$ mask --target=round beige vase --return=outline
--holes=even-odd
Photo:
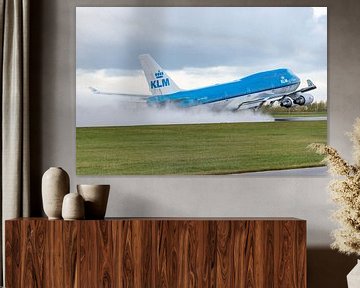
[[[61,219],[62,207],[63,199],[65,195],[69,193],[69,182],[70,184],[69,176],[66,171],[59,167],[51,167],[43,174],[42,181],[42,192],[43,208],[45,212],[49,219]]]
[[[85,219],[104,219],[106,212],[107,205],[110,188],[110,185],[99,185],[85,184],[77,185],[77,189],[78,193],[82,196],[85,202]]]
[[[66,195],[65,196],[63,200],[62,209],[62,216],[64,220],[79,220],[84,219],[85,214],[84,207],[84,201],[82,197],[79,193],[75,192],[76,193],[70,193]]]

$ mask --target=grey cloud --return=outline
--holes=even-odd
[[[313,18],[311,8],[88,8],[82,7],[77,9],[77,68],[90,69],[139,69],[138,54],[149,53],[166,69],[181,69],[185,67],[242,66],[267,66],[271,64],[275,66],[282,66],[287,65],[298,69],[302,72],[325,69],[327,64],[326,53],[327,46],[326,27],[326,17]]]

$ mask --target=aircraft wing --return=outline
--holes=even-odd
[[[307,84],[308,86],[292,92],[285,94],[281,94],[271,95],[262,99],[261,98],[261,102],[265,102],[270,100],[274,101],[278,101],[286,97],[290,97],[293,99],[297,98],[298,94],[313,90],[317,88],[309,78],[307,81]]]
[[[301,93],[316,89],[317,88],[310,79],[309,80],[308,78],[307,83],[308,86],[292,92],[285,94],[284,93],[278,94],[271,94],[262,98],[250,101],[244,102],[241,104],[239,106],[236,110],[243,107],[250,106],[254,109],[256,110],[262,107],[266,102],[270,102],[272,104],[277,101],[281,101],[282,99],[286,97],[290,97],[294,100],[298,94],[299,93]]]
[[[307,92],[313,90],[317,88],[313,83],[312,81],[308,79],[307,82],[307,84],[308,86],[292,92],[285,94],[280,94],[272,95],[268,97],[266,97],[261,101],[266,101],[270,100],[277,101],[282,99],[285,97],[290,97],[294,99],[297,95],[298,97],[298,93],[302,93]]]
[[[147,98],[152,95],[135,94],[123,93],[104,92],[98,90],[92,87],[89,87],[89,88],[93,94],[104,95],[114,95],[119,96],[119,100],[121,101],[128,102],[142,103],[146,103]]]
[[[284,94],[284,98],[286,96],[294,96],[298,93],[301,93],[313,90],[317,88],[309,78],[307,81],[307,85],[309,86],[303,88],[287,94],[285,96]]]

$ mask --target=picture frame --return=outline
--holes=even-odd
[[[245,118],[237,116],[241,113],[235,113],[229,111],[234,107],[240,107],[243,103],[232,106],[227,104],[227,101],[234,99],[222,99],[230,109],[221,115],[216,111],[209,111],[207,105],[195,105],[186,110],[189,101],[178,100],[172,101],[168,107],[167,102],[165,108],[160,106],[164,106],[161,101],[168,92],[159,90],[176,85],[174,80],[160,67],[150,55],[148,61],[154,63],[153,72],[145,71],[145,75],[150,74],[156,78],[148,80],[149,88],[144,80],[144,76],[135,62],[138,58],[133,54],[145,55],[140,53],[151,51],[151,43],[154,51],[161,50],[167,51],[168,56],[161,56],[177,67],[173,59],[182,57],[174,57],[176,49],[174,47],[166,48],[166,37],[160,32],[157,41],[153,41],[151,37],[145,36],[151,34],[144,27],[151,27],[150,22],[146,22],[148,14],[151,21],[160,18],[153,15],[163,15],[180,13],[182,17],[173,17],[173,19],[182,19],[189,14],[194,14],[192,17],[196,18],[196,13],[204,15],[204,10],[211,14],[219,13],[219,9],[223,9],[228,13],[237,14],[233,11],[241,11],[237,13],[252,14],[247,11],[259,11],[262,13],[272,10],[277,12],[287,8],[287,14],[292,10],[300,9],[304,10],[309,9],[316,9],[310,7],[306,8],[296,7],[289,8],[281,7],[253,8],[237,7],[211,7],[142,7],[88,7],[77,7],[77,14],[90,8],[95,14],[84,13],[84,19],[77,21],[77,119],[77,175],[184,175],[193,174],[197,175],[232,174],[289,169],[286,173],[298,172],[293,168],[298,168],[322,166],[319,156],[307,151],[306,146],[313,142],[326,142],[327,135],[326,134],[327,127],[326,120],[326,104],[324,104],[325,110],[322,110],[319,116],[317,111],[311,111],[316,119],[311,121],[303,121],[311,118],[296,117],[292,119],[289,119],[288,109],[281,107],[271,112],[270,115],[278,114],[270,120],[280,120],[270,122],[267,118],[259,120],[252,114],[242,112]],[[99,53],[106,56],[97,61],[98,57],[91,56],[95,68],[101,68],[101,62],[111,66],[111,63],[116,62],[116,65],[128,65],[129,68],[138,67],[129,72],[131,68],[124,74],[119,76],[115,73],[122,73],[124,69],[113,68],[107,69],[98,69],[94,74],[94,70],[87,70],[82,51],[86,51],[91,50],[91,42],[87,42],[85,46],[84,41],[78,39],[82,35],[84,27],[90,31],[87,39],[93,41],[94,37],[94,31],[101,35],[106,34],[105,31],[114,31],[108,27],[107,29],[103,28],[104,34],[99,31],[102,22],[107,23],[108,19],[116,19],[116,17],[110,17],[98,15],[97,19],[103,19],[99,23],[98,27],[92,26],[90,29],[86,23],[86,18],[91,19],[97,18],[96,17],[96,8],[111,14],[111,10],[116,10],[123,14],[117,20],[122,22],[122,33],[133,39],[135,44],[130,50],[132,55],[129,57],[117,57],[115,61],[110,61],[111,57],[114,53]],[[212,66],[210,68],[200,61],[200,66],[204,65],[205,69],[193,67],[187,68],[186,64],[180,64],[186,68],[170,71],[174,75],[181,75],[183,72],[190,80],[195,72],[201,75],[207,74],[213,69],[216,76],[215,80],[223,76],[229,84],[231,76],[224,74],[232,74],[227,71],[215,70],[229,67],[234,71],[233,66]],[[327,63],[326,54],[326,45],[327,41],[326,36],[326,20],[322,25],[322,30],[318,36],[325,33],[325,37],[321,42],[326,44],[321,50],[325,56],[322,65],[322,81],[320,86],[323,94],[327,95],[326,88]],[[137,38],[133,38],[130,28],[126,29],[126,23],[137,23],[135,19],[141,19],[145,23],[136,24],[137,31],[147,31]],[[129,105],[126,101],[118,100],[124,96],[130,96],[135,103],[140,98],[146,96],[145,108],[138,109],[137,102],[135,106]],[[129,46],[133,45],[131,41],[123,41],[127,38],[125,37],[117,44],[124,49]],[[144,95],[144,90],[149,89],[158,90],[159,93],[154,95]],[[99,41],[95,50],[101,51],[112,48],[106,47],[102,47],[100,43],[109,43]],[[321,16],[314,16],[315,12],[306,15],[319,18],[326,15],[326,8],[321,12],[317,12]],[[115,92],[116,85],[108,82],[117,80],[122,85],[118,86],[122,92]],[[212,52],[202,57],[208,61],[216,61],[212,59],[215,52]],[[276,135],[273,139],[277,138],[280,142],[273,140],[269,140],[268,131],[273,131]],[[91,86],[98,81],[102,89],[110,89],[106,91],[101,91]],[[308,86],[294,91],[292,95],[296,95],[311,86],[308,81]],[[315,168],[311,173],[320,174],[326,171],[322,168]],[[263,70],[267,71],[264,67],[269,67],[273,65],[272,63],[265,64],[267,60],[262,60]],[[263,104],[267,101],[261,101],[254,104],[253,111]],[[92,100],[95,103],[92,108],[86,110],[84,106],[88,105]],[[157,101],[154,106],[146,107],[149,103],[149,99]],[[141,11],[141,17],[132,15],[128,20],[129,15],[139,13],[136,11]],[[191,51],[186,50],[179,54],[191,55]],[[229,33],[227,41],[237,38]],[[286,93],[283,93],[280,100],[285,103]],[[252,66],[249,63],[247,69],[240,71],[245,74],[244,70],[250,71]],[[282,63],[291,63],[291,58],[286,60],[282,59]],[[196,87],[191,87],[184,90],[196,91]],[[136,42],[146,39],[146,44],[140,44]],[[298,110],[293,110],[291,115],[297,116]],[[195,53],[197,59],[203,50],[202,50]],[[257,75],[257,70],[253,69],[251,75]],[[178,89],[175,93],[184,93],[183,90]],[[246,104],[249,102],[252,106],[254,100],[251,98]],[[89,123],[84,122],[84,115],[89,118],[87,119]],[[126,117],[119,120],[119,115],[126,115]],[[142,94],[136,90],[139,86],[142,90]],[[189,9],[196,12],[188,13],[185,9]],[[275,144],[273,145],[262,145],[266,142]],[[195,26],[202,27],[198,24],[191,26],[194,31]],[[218,135],[214,132],[208,135],[209,131],[217,131]],[[240,59],[244,59],[243,55],[239,52]],[[228,59],[225,62],[230,64],[232,59]],[[176,107],[180,102],[184,107]],[[228,138],[231,138],[233,143],[228,143]],[[162,24],[162,29],[165,31],[168,30]],[[108,120],[102,121],[101,115]],[[300,131],[305,132],[305,134],[296,134]],[[135,93],[131,93],[130,89],[135,89]],[[301,121],[283,121],[296,119]],[[102,149],[110,145],[111,149]],[[186,63],[184,56],[181,63]],[[285,78],[278,81],[289,81]],[[256,19],[256,17],[250,17],[246,19]],[[274,49],[278,54],[278,46]],[[184,75],[177,79],[185,79]],[[294,103],[294,99],[290,99],[292,105]],[[96,134],[98,138],[90,138]],[[284,44],[290,39],[285,38]],[[270,111],[264,110],[265,111],[262,116]],[[95,127],[90,128],[94,123],[95,118]],[[313,135],[308,140],[308,134]],[[306,137],[307,143],[302,142]],[[260,30],[264,26],[258,25]],[[155,31],[162,31],[158,27]],[[243,89],[250,89],[247,85]],[[195,102],[204,95],[200,95]],[[276,98],[269,98],[269,102]],[[207,135],[202,139],[200,135]],[[160,42],[159,46],[153,44]],[[245,131],[245,133],[240,133],[237,131]],[[185,44],[186,37],[182,40]],[[303,126],[308,126],[308,128],[303,129]],[[163,23],[159,20],[159,26]],[[310,64],[308,60],[305,66]],[[193,85],[199,85],[199,83],[193,83]],[[212,119],[218,119],[215,123]],[[305,173],[302,169],[299,173]],[[199,38],[202,34],[198,32]],[[240,80],[247,79],[246,76]],[[214,139],[220,140],[216,143]],[[201,82],[199,79],[194,82]],[[222,134],[224,137],[217,137]],[[236,17],[236,19],[241,19],[241,17]],[[234,72],[239,72],[236,68]],[[151,129],[151,134],[147,133]],[[129,139],[134,139],[129,143]],[[312,34],[308,31],[307,35]],[[240,12],[246,10],[246,13]],[[180,40],[176,43],[182,43]],[[197,72],[193,70],[200,69]],[[145,49],[146,45],[150,46]],[[242,39],[245,37],[237,37]],[[103,83],[98,79],[102,79]],[[301,82],[305,82],[303,78]],[[315,133],[311,132],[315,129]],[[160,141],[155,139],[163,139]],[[302,161],[298,159],[302,157]],[[94,99],[100,96],[101,98]],[[236,139],[232,140],[237,135]],[[156,79],[158,75],[160,78]],[[81,87],[80,92],[78,88]]]

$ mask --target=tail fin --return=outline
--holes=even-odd
[[[149,54],[143,54],[139,55],[139,59],[146,77],[149,87],[150,92],[154,95],[164,95],[171,94],[177,92],[181,90],[171,78],[164,71],[155,61]]]

